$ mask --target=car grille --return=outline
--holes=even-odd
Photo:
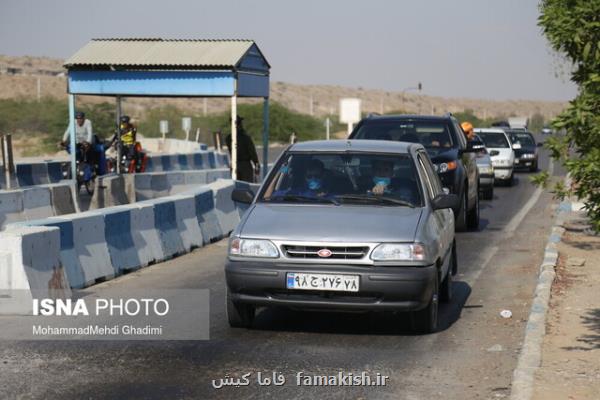
[[[353,247],[335,246],[309,246],[287,245],[282,245],[285,254],[288,258],[301,259],[335,259],[352,260],[364,258],[369,249],[368,247],[352,246]],[[331,251],[331,255],[328,257],[319,257],[318,252],[324,249]]]

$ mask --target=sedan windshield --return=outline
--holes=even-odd
[[[352,138],[355,139],[364,139],[387,140],[420,143],[425,147],[429,149],[442,150],[453,147],[453,143],[448,129],[448,124],[444,121],[429,121],[425,120],[405,121],[393,121],[388,120],[382,121],[373,120],[364,122]]]
[[[528,133],[515,133],[511,134],[511,139],[514,143],[519,142],[521,145],[526,146],[535,146],[535,144],[534,140],[530,134]]]
[[[271,176],[259,201],[275,203],[321,203],[337,205],[344,204],[418,207],[422,205],[421,192],[413,159],[407,155],[397,154],[393,155],[360,153],[314,153],[310,154],[300,153],[288,153],[276,166],[277,172]]]
[[[487,148],[509,148],[510,146],[508,142],[504,133],[500,132],[478,132],[478,135],[484,142]]]

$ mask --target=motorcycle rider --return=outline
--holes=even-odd
[[[88,119],[85,118],[85,114],[82,112],[76,112],[75,117],[75,129],[76,155],[77,160],[86,160],[89,162],[93,163],[93,154],[92,145],[93,141],[92,122]],[[70,153],[69,143],[70,127],[67,127],[60,144],[63,147]]]

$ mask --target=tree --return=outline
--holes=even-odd
[[[554,193],[560,199],[574,194],[584,201],[586,211],[595,230],[600,232],[600,0],[543,0],[540,5],[541,14],[538,21],[552,48],[566,57],[573,65],[571,79],[578,87],[578,96],[569,103],[569,107],[551,123],[556,130],[564,130],[567,134],[546,140],[545,146],[549,149],[553,158],[560,161],[569,173],[574,183],[571,187],[565,187],[560,183],[554,185]],[[535,183],[546,184],[549,178],[547,172],[534,178]]]

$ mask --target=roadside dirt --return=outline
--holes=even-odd
[[[542,350],[542,364],[536,375],[533,399],[540,400],[594,400],[600,398],[600,236],[592,236],[573,230],[566,225],[567,231],[558,247],[560,256],[552,291],[552,295],[547,323],[547,331]]]

